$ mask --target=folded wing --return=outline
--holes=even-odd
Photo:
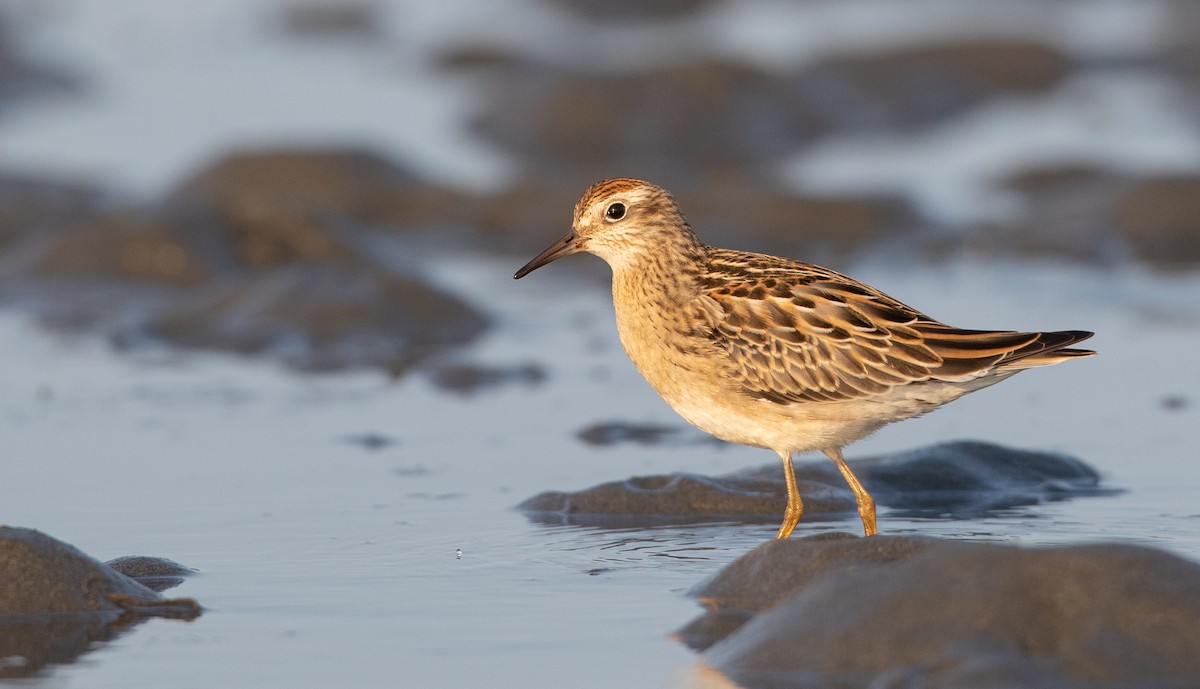
[[[730,359],[732,376],[749,396],[780,403],[850,400],[884,394],[892,388],[932,381],[962,382],[1095,353],[1065,348],[1092,335],[1084,331],[1026,332],[963,330],[942,324],[867,285],[819,267],[763,255],[713,249],[708,274],[701,279],[706,290],[694,302],[707,325],[706,336]]]

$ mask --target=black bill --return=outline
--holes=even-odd
[[[514,279],[519,279],[538,268],[564,256],[579,252],[581,248],[578,238],[574,232],[570,231],[552,244],[532,259],[514,274]]]

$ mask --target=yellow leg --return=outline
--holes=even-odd
[[[783,465],[788,497],[788,501],[783,522],[777,534],[776,539],[788,539],[801,517],[803,512],[803,504],[798,489],[790,453],[779,452]]]
[[[823,450],[825,454],[835,462],[844,478],[854,493],[866,536],[871,536],[877,534],[876,523],[876,510],[874,501],[853,473],[842,455],[840,447]]]

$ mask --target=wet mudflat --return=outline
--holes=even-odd
[[[0,143],[0,523],[36,529],[130,575],[134,555],[168,558],[190,571],[161,596],[197,601],[203,614],[189,622],[86,606],[159,601],[105,568],[71,570],[98,584],[66,614],[91,632],[66,631],[54,653],[15,651],[0,659],[0,675],[33,686],[504,686],[866,685],[876,678],[935,686],[1121,684],[1127,678],[1080,673],[1097,646],[1130,647],[1122,662],[1193,677],[1186,647],[1134,648],[1112,631],[1185,611],[1149,632],[1185,638],[1200,544],[1200,367],[1193,353],[1200,334],[1200,168],[1194,115],[1198,13],[1185,1],[1106,3],[1102,11],[1068,4],[927,3],[918,13],[881,4],[503,2],[438,6],[399,2],[241,2],[12,5],[1,12]],[[1026,373],[848,448],[880,505],[881,540],[868,543],[834,468],[819,456],[800,468],[810,508],[791,543],[766,547],[783,511],[781,474],[773,453],[719,444],[681,422],[638,376],[619,348],[600,261],[578,256],[515,284],[511,272],[564,229],[579,191],[610,174],[638,174],[671,187],[705,241],[825,263],[960,326],[1094,330],[1098,358]],[[858,614],[869,628],[914,642],[893,653],[805,656],[777,651],[838,630],[855,637]],[[10,625],[46,596],[1,594],[0,625]],[[904,610],[902,625],[879,627],[869,619]],[[958,608],[996,624],[959,625]],[[53,633],[63,619],[35,619]]]

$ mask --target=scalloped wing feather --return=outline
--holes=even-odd
[[[695,302],[710,341],[729,358],[731,375],[748,395],[778,403],[842,401],[883,395],[895,387],[934,381],[963,383],[989,375],[1010,373],[1022,368],[1045,365],[1093,352],[1063,348],[1091,334],[1077,331],[1051,333],[963,330],[942,324],[875,289],[827,269],[776,257],[710,248],[708,270],[700,277],[704,290]]]

